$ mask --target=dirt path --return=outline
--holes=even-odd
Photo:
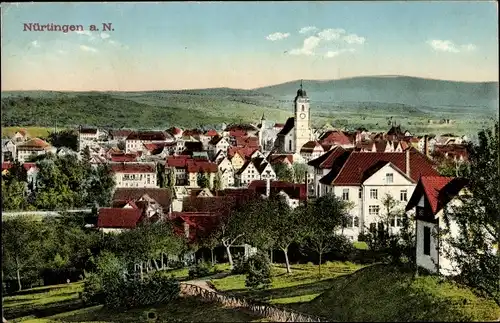
[[[223,278],[230,275],[232,273],[228,272],[222,272],[224,273],[219,273],[214,275],[202,278],[186,281],[183,283],[195,285],[213,292],[217,292],[217,291],[210,282],[210,280]]]

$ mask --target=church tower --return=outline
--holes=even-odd
[[[310,141],[311,136],[310,117],[310,103],[305,90],[303,90],[302,81],[301,79],[300,87],[295,98],[294,103],[294,116],[295,120],[294,131],[294,136],[295,152],[300,154],[300,150],[304,144]]]
[[[259,145],[261,149],[261,151],[264,151],[265,149],[265,145],[264,132],[266,128],[266,120],[264,114],[263,112],[263,114],[260,121],[261,121],[261,126],[260,128],[258,137],[259,141]]]

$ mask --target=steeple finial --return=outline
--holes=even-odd
[[[261,118],[261,120],[265,120],[264,111]]]
[[[303,80],[301,79],[300,85],[300,89],[303,90]]]

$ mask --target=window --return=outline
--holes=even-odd
[[[289,140],[289,151],[293,150],[292,149],[292,142],[293,141]]]
[[[393,182],[393,174],[391,173],[387,173],[386,176],[386,183],[388,184],[392,184]]]
[[[428,227],[424,227],[424,247],[423,245],[424,251],[423,249],[424,255],[430,255],[430,237],[431,239],[430,228]]]
[[[352,216],[348,216],[346,220],[346,223],[344,227],[348,228],[352,228],[353,224],[353,218]]]
[[[360,200],[362,197],[362,188],[359,188],[358,197]]]
[[[301,107],[301,110],[303,113],[305,108],[303,104]]]
[[[349,200],[349,189],[343,189],[342,198],[344,200]]]
[[[359,227],[359,217],[355,216],[357,217],[354,217],[354,227]]]
[[[376,189],[370,189],[370,198],[372,199],[376,199],[374,200],[378,199],[378,190]]]
[[[377,205],[370,205],[369,208],[369,215],[376,216],[380,215],[379,214],[380,207]]]
[[[403,201],[407,201],[407,190],[401,190],[400,193],[400,200]]]

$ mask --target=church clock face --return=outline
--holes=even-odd
[[[300,116],[301,119],[305,119],[306,115],[303,113],[301,113]]]

